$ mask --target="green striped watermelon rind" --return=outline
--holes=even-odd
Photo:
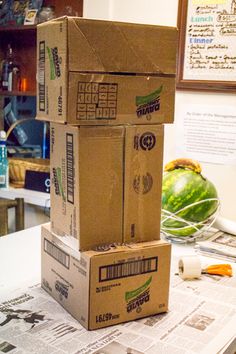
[[[161,230],[166,234],[178,236],[189,236],[197,232],[206,224],[208,219],[214,215],[219,206],[219,201],[215,187],[211,182],[207,180],[200,174],[193,171],[181,169],[177,169],[166,173],[165,173],[163,178],[162,195],[162,215]]]
[[[163,226],[163,222],[161,226],[161,231],[167,236],[181,237],[185,238],[191,236],[197,236],[204,231],[205,231],[211,227],[211,226],[214,222],[218,213],[218,212],[220,205],[219,203],[217,208],[216,212],[207,219],[201,222],[196,223],[192,222],[189,222],[180,218],[176,217],[181,223],[184,226],[178,227],[167,227]],[[168,211],[162,209],[162,217],[165,221],[166,217],[170,217],[170,214]],[[175,215],[172,215],[171,217],[175,218]]]
[[[177,228],[164,227],[164,226],[161,227],[161,231],[166,235],[169,236],[182,237],[195,236],[209,228],[213,223],[215,220],[215,212],[211,217],[206,220],[202,222],[196,223],[189,223],[183,220],[183,224],[185,222],[184,226]],[[165,212],[163,209],[161,213]]]

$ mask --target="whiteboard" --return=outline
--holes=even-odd
[[[181,56],[182,66],[180,75],[183,83],[185,81],[212,82],[225,82],[230,83],[232,87],[236,82],[236,0],[187,0],[189,1],[180,0],[181,6],[181,11],[185,13],[184,29],[180,27],[180,32],[184,32]],[[179,25],[183,27],[183,21]]]

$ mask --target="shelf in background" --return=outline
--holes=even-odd
[[[12,96],[36,96],[36,92],[34,91],[6,91],[0,90],[0,96],[7,96],[11,97]]]
[[[50,194],[48,193],[39,192],[26,189],[22,188],[14,188],[10,187],[8,188],[0,189],[0,198],[14,199],[17,198],[24,198],[24,202],[26,203],[35,205],[43,207],[50,207]]]
[[[0,26],[0,61],[4,59],[7,52],[7,48],[9,44],[12,46],[14,56],[16,63],[20,66],[20,70],[21,78],[25,78],[27,81],[27,92],[16,91],[10,92],[0,92],[0,94],[6,97],[19,96],[36,96],[36,25],[23,25],[19,26],[11,25],[13,26],[7,25],[9,26]]]
[[[18,25],[20,26],[12,25],[7,25],[9,26],[5,25],[7,26],[0,26],[0,32],[14,32],[31,31],[35,31],[36,33],[36,25]]]

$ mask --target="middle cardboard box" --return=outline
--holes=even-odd
[[[51,190],[51,221],[52,231],[61,236],[71,236],[75,238],[79,250],[87,250],[103,244],[131,242],[140,242],[160,239],[160,225],[163,149],[163,125],[97,126],[71,126],[58,123],[51,123],[51,147],[50,160],[52,181]]]

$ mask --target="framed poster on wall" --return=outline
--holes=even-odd
[[[236,0],[179,0],[178,16],[179,40],[178,68],[177,73],[177,88],[182,89],[217,91],[221,91],[230,90],[236,92]]]

